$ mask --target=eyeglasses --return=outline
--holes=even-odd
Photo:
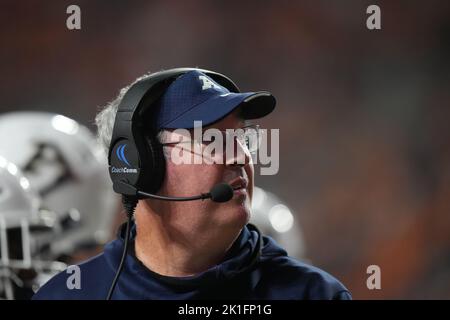
[[[217,143],[217,139],[222,139],[222,150],[228,150],[226,145],[232,141],[237,140],[241,146],[248,150],[250,154],[254,154],[257,152],[260,145],[260,125],[250,125],[241,128],[235,129],[218,130],[218,129],[211,128],[204,131],[200,139],[191,139],[190,135],[188,136],[181,134],[175,134],[177,141],[161,141],[162,146],[171,146],[181,144],[191,144],[186,148],[193,148],[190,150],[197,150],[196,147],[202,150],[206,147],[214,143]]]

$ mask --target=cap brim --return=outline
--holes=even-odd
[[[185,128],[187,129],[194,128],[194,121],[202,121],[202,126],[210,125],[218,121],[230,113],[237,108],[241,106],[241,115],[243,119],[256,119],[261,118],[269,114],[274,110],[276,103],[275,97],[269,92],[265,91],[259,92],[237,93],[230,93],[219,95],[204,102],[197,105],[170,122],[162,126],[161,129],[165,128],[168,129]]]

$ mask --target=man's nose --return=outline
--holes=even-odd
[[[241,167],[246,165],[250,163],[252,160],[251,156],[247,148],[242,145],[239,141],[238,139],[234,139],[234,142],[232,146],[228,145],[226,146],[225,155],[225,164],[229,166],[239,166]]]

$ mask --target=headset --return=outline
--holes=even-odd
[[[157,131],[152,121],[157,110],[153,110],[155,104],[162,96],[170,84],[180,76],[194,70],[202,72],[227,89],[231,92],[239,93],[239,89],[233,81],[222,74],[212,71],[195,68],[175,68],[154,73],[132,85],[127,91],[119,104],[115,119],[108,157],[109,173],[113,183],[113,188],[116,193],[122,194],[122,201],[128,217],[126,229],[124,248],[121,260],[107,296],[107,300],[111,299],[126,258],[132,220],[135,208],[139,199],[150,198],[171,201],[188,201],[202,199],[210,199],[216,202],[226,202],[233,197],[234,190],[229,184],[223,183],[217,184],[207,193],[195,196],[185,197],[162,196],[155,194],[162,184],[165,174],[165,160],[162,147],[157,138]]]
[[[161,144],[157,139],[155,130],[152,126],[152,107],[164,93],[168,86],[178,77],[188,72],[195,70],[204,73],[231,92],[239,92],[239,88],[228,77],[216,72],[194,68],[176,68],[155,73],[136,83],[127,91],[119,105],[115,119],[108,157],[109,171],[113,184],[114,191],[123,195],[144,197],[137,191],[144,190],[150,193],[156,192],[161,186],[165,173],[165,160]],[[143,123],[144,119],[148,122]]]

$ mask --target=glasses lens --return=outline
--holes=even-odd
[[[250,153],[256,153],[260,145],[259,136],[259,126],[254,125],[256,126],[246,127],[244,130],[243,141],[242,141],[245,146],[246,146]]]

